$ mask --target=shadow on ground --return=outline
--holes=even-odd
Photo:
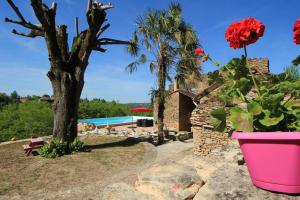
[[[125,139],[120,141],[108,143],[98,144],[88,145],[84,146],[87,148],[85,149],[91,149],[89,150],[95,149],[99,149],[115,147],[126,147],[135,145],[139,143],[140,142],[132,138],[127,138]]]

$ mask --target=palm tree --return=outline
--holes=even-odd
[[[157,77],[157,84],[158,88],[155,93],[158,109],[157,113],[158,133],[158,139],[159,143],[163,143],[164,137],[163,131],[164,123],[165,95],[165,88],[166,80],[171,80],[173,76],[179,81],[183,82],[186,76],[192,72],[199,73],[199,66],[197,65],[197,61],[193,53],[194,49],[199,45],[198,39],[193,28],[184,21],[181,15],[182,11],[180,5],[172,3],[167,10],[148,10],[145,15],[137,19],[137,26],[131,42],[138,45],[128,46],[128,52],[135,56],[139,56],[139,59],[128,65],[127,69],[131,73],[135,71],[138,65],[149,63],[151,73],[156,73]],[[142,51],[147,52],[147,57],[145,54],[141,54]]]

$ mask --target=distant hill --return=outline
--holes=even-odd
[[[126,103],[128,104],[124,104],[130,107],[147,107],[151,108],[152,106],[152,104],[150,103]]]

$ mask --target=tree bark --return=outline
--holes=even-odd
[[[72,142],[77,136],[77,130],[78,110],[81,93],[84,85],[83,74],[77,71],[71,72],[63,71],[59,71],[55,72],[51,71],[47,74],[52,84],[53,91],[54,97],[53,109],[54,113],[54,120],[53,137],[63,141]]]
[[[158,98],[158,111],[157,115],[158,131],[158,140],[159,144],[163,143],[164,141],[164,119],[165,101],[165,91],[166,73],[166,65],[164,64],[164,60],[162,52],[161,52],[159,56],[158,63],[158,85],[159,89]]]

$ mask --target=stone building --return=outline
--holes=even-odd
[[[208,95],[200,99],[196,107],[192,113],[190,121],[191,121],[192,127],[191,129],[193,133],[194,150],[194,154],[203,156],[208,155],[212,150],[216,148],[227,144],[230,139],[227,133],[222,133],[214,131],[210,119],[209,112],[217,108],[224,106],[223,103],[216,98],[217,93],[217,89]],[[250,59],[249,62],[250,65],[253,70],[252,71],[257,77],[258,79],[263,76],[269,74],[269,60],[266,58],[258,58],[260,59],[254,58],[256,59]],[[252,91],[250,91],[246,98],[251,98],[255,96],[255,93]]]
[[[166,97],[165,101],[164,122],[165,129],[175,131],[177,132],[182,131],[191,131],[191,126],[190,119],[192,111],[194,110],[196,106],[193,102],[193,98],[195,97],[195,94],[186,90],[178,88],[178,84],[174,82],[173,88],[169,89],[173,91]],[[157,113],[157,107],[155,104],[154,109],[154,116],[156,119]]]

